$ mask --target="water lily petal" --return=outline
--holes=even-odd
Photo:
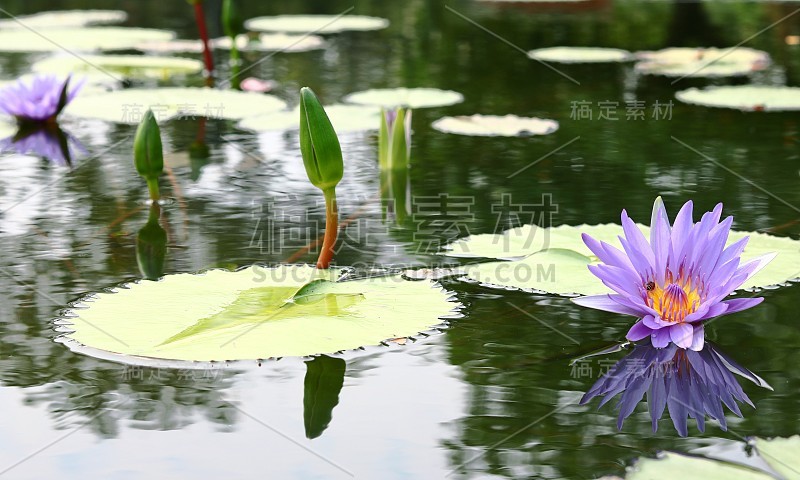
[[[704,340],[704,327],[702,323],[694,325],[692,342],[689,348],[694,351],[699,351],[703,349],[705,341]]]
[[[631,341],[637,341],[647,337],[652,334],[653,330],[645,325],[644,321],[640,320],[633,325],[630,329],[626,335],[626,338]]]
[[[694,328],[689,323],[677,323],[668,328],[669,334],[672,341],[679,347],[684,348],[688,348],[692,345],[693,341]]]
[[[668,328],[661,328],[663,329],[653,331],[650,336],[652,345],[656,348],[663,348],[670,344],[670,334]]]
[[[604,295],[587,296],[571,298],[571,301],[576,304],[586,307],[614,313],[618,313],[626,315],[639,316],[641,312],[622,305],[611,298],[613,294],[602,294]]]

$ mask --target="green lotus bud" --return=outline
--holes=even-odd
[[[334,188],[342,178],[344,169],[341,148],[335,131],[324,109],[314,93],[310,88],[304,86],[301,90],[300,113],[300,144],[303,160],[307,174],[311,183],[325,192]]]
[[[136,240],[136,256],[138,265],[143,278],[150,280],[156,280],[163,276],[167,245],[167,235],[164,229],[159,225],[160,209],[159,204],[154,202],[151,206],[147,223],[139,230]]]
[[[241,16],[239,8],[235,0],[223,0],[221,20],[224,33],[226,36],[234,38],[240,34],[245,33],[244,22]]]
[[[137,129],[134,141],[134,161],[137,172],[146,179],[150,192],[151,197],[154,201],[159,199],[158,184],[158,178],[163,172],[163,151],[159,127],[151,110],[148,110],[144,115]]]
[[[379,133],[379,164],[381,169],[395,169],[408,167],[410,158],[411,136],[411,119],[412,111],[409,109],[398,108],[396,109],[382,111],[380,128]]]

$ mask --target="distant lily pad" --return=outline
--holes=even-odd
[[[176,35],[171,31],[151,29],[119,27],[92,27],[90,28],[67,28],[47,29],[46,36],[27,29],[16,29],[0,30],[0,52],[53,52],[66,50],[75,51],[107,51],[131,49],[146,41],[169,41]]]
[[[8,118],[4,117],[0,119],[0,140],[4,139],[13,135],[14,135],[17,130],[17,126],[13,122],[13,121],[10,117]]]
[[[728,49],[708,48],[671,48],[650,52],[640,52],[636,54],[639,61],[634,68],[640,73],[673,77],[728,77],[748,75],[766,68],[770,63],[770,56],[765,52],[744,47],[736,47]]]
[[[125,78],[152,78],[165,80],[178,75],[188,75],[201,72],[204,64],[199,60],[175,57],[131,55],[86,55],[79,58],[69,55],[60,55],[36,62],[32,66],[33,71],[41,73],[73,74],[108,77],[103,71],[107,71]]]
[[[796,87],[740,85],[742,86],[730,86],[712,87],[702,90],[695,88],[679,91],[675,95],[678,100],[687,103],[711,107],[728,108],[746,111],[791,111],[800,110],[800,88]]]
[[[591,251],[585,246],[581,238],[582,232],[615,246],[620,246],[617,237],[623,234],[622,227],[614,224],[603,225],[561,226],[547,228],[528,225],[510,230],[497,235],[489,234],[471,236],[452,243],[446,247],[445,255],[466,258],[485,258],[504,259],[512,261],[483,263],[465,267],[466,279],[490,286],[547,292],[557,294],[574,294],[591,295],[611,292],[588,270],[587,265],[597,262]],[[768,253],[778,253],[777,259],[769,264],[745,283],[740,289],[761,288],[785,283],[800,278],[800,241],[756,232],[732,231],[729,237],[729,243],[750,235],[750,239],[742,255],[742,260],[746,261]],[[638,225],[645,235],[649,235],[649,227]]]
[[[289,53],[302,52],[325,48],[328,44],[322,37],[315,35],[293,35],[280,33],[261,34],[258,39],[252,39],[247,35],[240,35],[236,37],[236,47],[242,51],[277,51]],[[136,49],[144,52],[159,53],[201,53],[203,49],[202,41],[198,40],[177,39],[169,41],[143,42],[137,45]],[[217,49],[230,50],[233,44],[231,37],[222,37],[210,40],[210,47]]]
[[[308,33],[317,34],[325,34],[338,33],[344,31],[367,31],[384,29],[389,26],[389,20],[381,18],[355,15],[280,15],[251,18],[245,22],[245,27],[250,30],[268,32],[278,32],[304,34]]]
[[[416,335],[443,323],[443,318],[452,314],[456,306],[441,288],[430,282],[413,282],[394,276],[348,281],[337,281],[342,272],[337,270],[318,270],[310,266],[295,265],[272,268],[252,267],[235,272],[216,270],[197,275],[187,274],[170,275],[157,282],[145,281],[89,297],[74,305],[58,328],[68,330],[63,340],[72,348],[122,354],[120,360],[135,363],[142,358],[188,361],[239,360],[330,353],[378,344],[388,339]]]
[[[545,135],[555,132],[558,128],[558,121],[533,117],[521,117],[514,115],[499,116],[475,114],[471,116],[443,117],[433,122],[432,127],[437,130],[447,133],[476,136],[518,136]]]
[[[796,478],[800,473],[800,436],[796,435],[786,438],[778,438],[768,439],[756,438],[754,443],[757,453],[777,472],[787,479],[792,478]]]
[[[62,11],[54,11],[40,12],[35,14],[18,16],[13,19],[4,19],[0,20],[0,29],[24,28],[39,29],[84,27],[84,26],[121,23],[127,20],[128,16],[126,12],[119,10],[66,10]]]
[[[452,91],[433,88],[394,88],[392,89],[375,89],[349,94],[344,98],[344,102],[385,108],[406,107],[414,109],[432,107],[448,106],[462,102],[464,98],[462,94]]]
[[[156,88],[152,89],[128,89],[92,95],[80,96],[67,106],[64,112],[71,116],[105,120],[113,122],[134,124],[140,122],[142,113],[150,107],[159,121],[175,118],[192,118],[201,116],[220,119],[237,120],[251,115],[278,111],[286,109],[286,103],[272,95],[203,88]]]
[[[380,112],[379,108],[353,105],[331,105],[325,107],[326,112],[332,123],[336,132],[341,133],[361,131],[378,130],[380,126]],[[277,112],[245,118],[238,124],[240,128],[257,131],[268,131],[297,130],[299,126],[299,108],[294,110]]]
[[[552,47],[528,51],[528,56],[533,59],[547,62],[566,63],[601,63],[624,62],[632,60],[633,56],[629,51],[613,48],[589,47]]]

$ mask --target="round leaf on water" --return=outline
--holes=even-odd
[[[85,118],[92,118],[121,123],[135,124],[141,120],[141,116],[148,108],[152,110],[159,122],[175,118],[192,118],[202,116],[221,119],[237,120],[251,115],[282,110],[286,108],[285,102],[271,95],[204,88],[155,88],[153,89],[127,89],[92,95],[80,96],[68,105],[65,111],[68,115]]]
[[[344,102],[387,108],[406,107],[414,109],[421,108],[448,106],[462,102],[465,98],[461,94],[453,91],[430,88],[396,88],[392,89],[375,89],[349,94],[344,98]]]
[[[614,224],[544,227],[528,225],[508,230],[500,234],[474,235],[454,242],[445,247],[444,255],[466,258],[489,258],[511,260],[509,267],[501,267],[495,262],[468,268],[466,278],[483,283],[511,288],[534,289],[557,294],[582,294],[587,295],[611,292],[585,266],[597,260],[581,239],[582,232],[621,249],[618,236],[623,235],[622,227]],[[744,262],[769,253],[777,253],[777,258],[742,285],[741,289],[762,288],[781,284],[800,278],[800,241],[785,237],[779,237],[757,232],[732,231],[728,240],[728,245],[746,236],[750,238],[741,258]],[[569,250],[585,258],[583,268],[576,268],[576,258],[550,254],[545,258],[531,255],[547,250]],[[638,225],[645,235],[649,236],[649,227]],[[518,267],[519,275],[512,275]]]
[[[110,24],[114,24],[121,23],[127,20],[128,16],[126,12],[118,10],[65,10],[63,11],[53,11],[41,12],[30,15],[18,16],[14,19],[4,19],[0,20],[0,29],[25,29],[23,28],[40,29],[82,27],[91,25]]]
[[[0,118],[0,140],[4,139],[13,135],[14,135],[17,130],[17,126],[13,122],[12,118]]]
[[[730,480],[775,480],[772,476],[745,466],[707,458],[687,456],[675,453],[667,452],[658,459],[643,458],[639,459],[631,472],[626,476],[626,480],[677,479]]]
[[[338,134],[360,131],[377,130],[380,124],[380,112],[379,108],[353,105],[331,105],[324,107],[327,114]],[[299,129],[299,107],[291,111],[282,111],[244,118],[238,125],[239,128],[257,131],[274,131],[295,130]]]
[[[216,270],[197,275],[187,274],[169,275],[157,282],[145,281],[95,295],[76,304],[61,323],[69,331],[63,341],[76,350],[108,352],[125,355],[119,360],[133,362],[139,357],[186,361],[232,360],[321,354],[379,344],[384,340],[415,335],[442,323],[442,318],[451,314],[456,306],[445,292],[431,282],[413,282],[394,276],[339,282],[340,270],[320,270],[304,264],[271,268],[252,267],[235,272]]]
[[[662,50],[649,52],[640,52],[635,55],[641,61],[635,65],[636,71],[644,74],[661,75],[671,77],[726,77],[748,75],[766,68],[770,63],[770,56],[765,52],[743,47],[737,47],[728,49],[708,48],[682,48],[667,48]]]
[[[782,87],[742,85],[740,86],[731,86],[713,87],[702,89],[692,88],[676,92],[675,96],[679,100],[686,103],[712,107],[737,109],[745,111],[789,111],[800,110],[800,87]]]
[[[558,121],[533,117],[519,117],[515,115],[498,116],[477,114],[469,116],[444,117],[433,122],[432,127],[437,130],[447,133],[475,136],[520,136],[543,135],[555,132],[558,128]]]
[[[108,78],[108,74],[100,70],[107,71],[125,78],[152,78],[165,80],[177,75],[188,75],[202,72],[203,64],[200,60],[176,57],[130,55],[87,55],[80,58],[66,55],[61,55],[42,60],[32,65],[33,71],[40,73],[63,74],[77,74],[83,76],[99,76],[104,80]]]
[[[797,478],[800,474],[800,436],[795,435],[788,438],[775,438],[768,440],[760,438],[755,438],[755,446],[759,456],[773,468],[777,472],[785,478]]]
[[[338,33],[344,31],[364,31],[384,29],[389,26],[389,21],[382,18],[354,15],[279,15],[273,16],[256,17],[245,22],[245,27],[250,30],[268,32],[280,32],[302,34],[325,34]]]
[[[546,62],[569,63],[598,63],[625,62],[632,59],[632,54],[626,50],[611,48],[589,47],[552,47],[528,51],[528,56],[533,59]]]
[[[72,51],[107,51],[131,49],[146,41],[167,41],[173,39],[175,34],[171,31],[151,29],[119,27],[93,27],[89,28],[67,28],[47,29],[46,36],[27,29],[12,29],[6,30],[0,29],[0,52],[46,52],[67,50]]]

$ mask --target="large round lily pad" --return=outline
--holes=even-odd
[[[303,34],[307,33],[320,34],[338,33],[344,31],[366,31],[383,29],[389,26],[389,21],[383,18],[355,15],[280,15],[272,16],[256,17],[245,22],[245,27],[250,30],[268,32],[279,32]]]
[[[676,93],[676,98],[682,102],[711,107],[728,108],[746,111],[789,111],[800,110],[800,88],[796,87],[741,85],[743,86],[730,86],[712,87],[705,89],[690,88]]]
[[[445,255],[466,258],[483,258],[506,259],[511,261],[482,263],[465,267],[466,278],[490,286],[540,291],[557,294],[573,294],[592,295],[612,292],[588,271],[587,265],[598,261],[582,241],[581,234],[586,233],[594,238],[619,247],[618,235],[623,235],[622,227],[616,224],[564,226],[546,228],[528,225],[510,230],[497,235],[489,234],[471,236],[446,246]],[[746,236],[751,236],[741,260],[746,261],[768,253],[778,253],[777,258],[742,285],[742,289],[760,288],[782,284],[800,278],[800,241],[761,233],[732,231],[729,237],[729,244]],[[638,225],[645,235],[649,235],[649,227]]]
[[[463,95],[457,92],[432,88],[392,88],[390,89],[375,89],[349,94],[344,98],[344,102],[386,108],[405,107],[416,109],[421,108],[447,106],[459,103],[464,100]]]
[[[54,11],[40,12],[35,14],[29,15],[18,16],[13,19],[0,19],[0,29],[24,28],[39,29],[85,27],[90,25],[113,24],[121,23],[127,20],[128,16],[126,12],[119,10],[65,10],[63,11]]]
[[[124,78],[152,78],[165,80],[177,75],[186,75],[198,73],[203,70],[203,64],[200,60],[176,57],[129,55],[86,55],[79,58],[69,55],[60,55],[39,61],[33,64],[32,69],[38,73],[77,74],[91,77],[96,76],[108,77],[106,71]]]
[[[155,88],[153,89],[127,89],[92,95],[80,96],[67,106],[64,112],[70,116],[99,119],[120,123],[137,124],[141,119],[141,115],[150,107],[153,111],[157,120],[161,121],[176,118],[183,118],[187,119],[202,116],[211,118],[237,120],[252,115],[282,110],[286,108],[286,103],[273,96],[261,94],[203,88]]]
[[[475,136],[520,136],[545,135],[555,132],[559,126],[557,121],[532,117],[521,117],[514,115],[499,116],[474,114],[469,116],[444,117],[433,122],[432,127],[437,130],[447,133]]]
[[[118,27],[93,27],[91,28],[67,28],[47,29],[45,36],[27,29],[18,29],[0,30],[0,52],[54,52],[66,50],[73,51],[108,51],[130,49],[145,41],[169,41],[176,35],[171,31],[151,29]]]
[[[380,112],[379,108],[354,105],[331,105],[324,108],[337,133],[341,133],[374,130],[378,130],[380,126]],[[244,118],[238,125],[240,128],[257,131],[274,131],[295,130],[299,129],[300,116],[299,107],[291,111],[282,111]]]
[[[657,51],[636,53],[637,57],[640,61],[635,68],[640,73],[673,77],[728,77],[748,75],[766,68],[770,63],[770,56],[765,52],[744,47],[738,47],[729,49],[707,48],[669,48]]]
[[[235,272],[216,270],[197,275],[187,274],[170,275],[157,282],[144,281],[92,296],[76,304],[59,324],[70,332],[65,334],[65,342],[73,348],[85,348],[125,355],[121,360],[136,363],[136,357],[186,361],[235,360],[323,354],[378,344],[386,340],[416,335],[443,323],[443,318],[452,314],[456,306],[445,291],[432,282],[411,282],[395,276],[338,282],[340,270],[320,270],[306,265],[290,265],[273,268],[252,267]]]
[[[533,59],[547,62],[564,63],[601,63],[624,62],[632,60],[633,56],[629,51],[613,48],[589,47],[551,47],[528,51],[528,56]]]

